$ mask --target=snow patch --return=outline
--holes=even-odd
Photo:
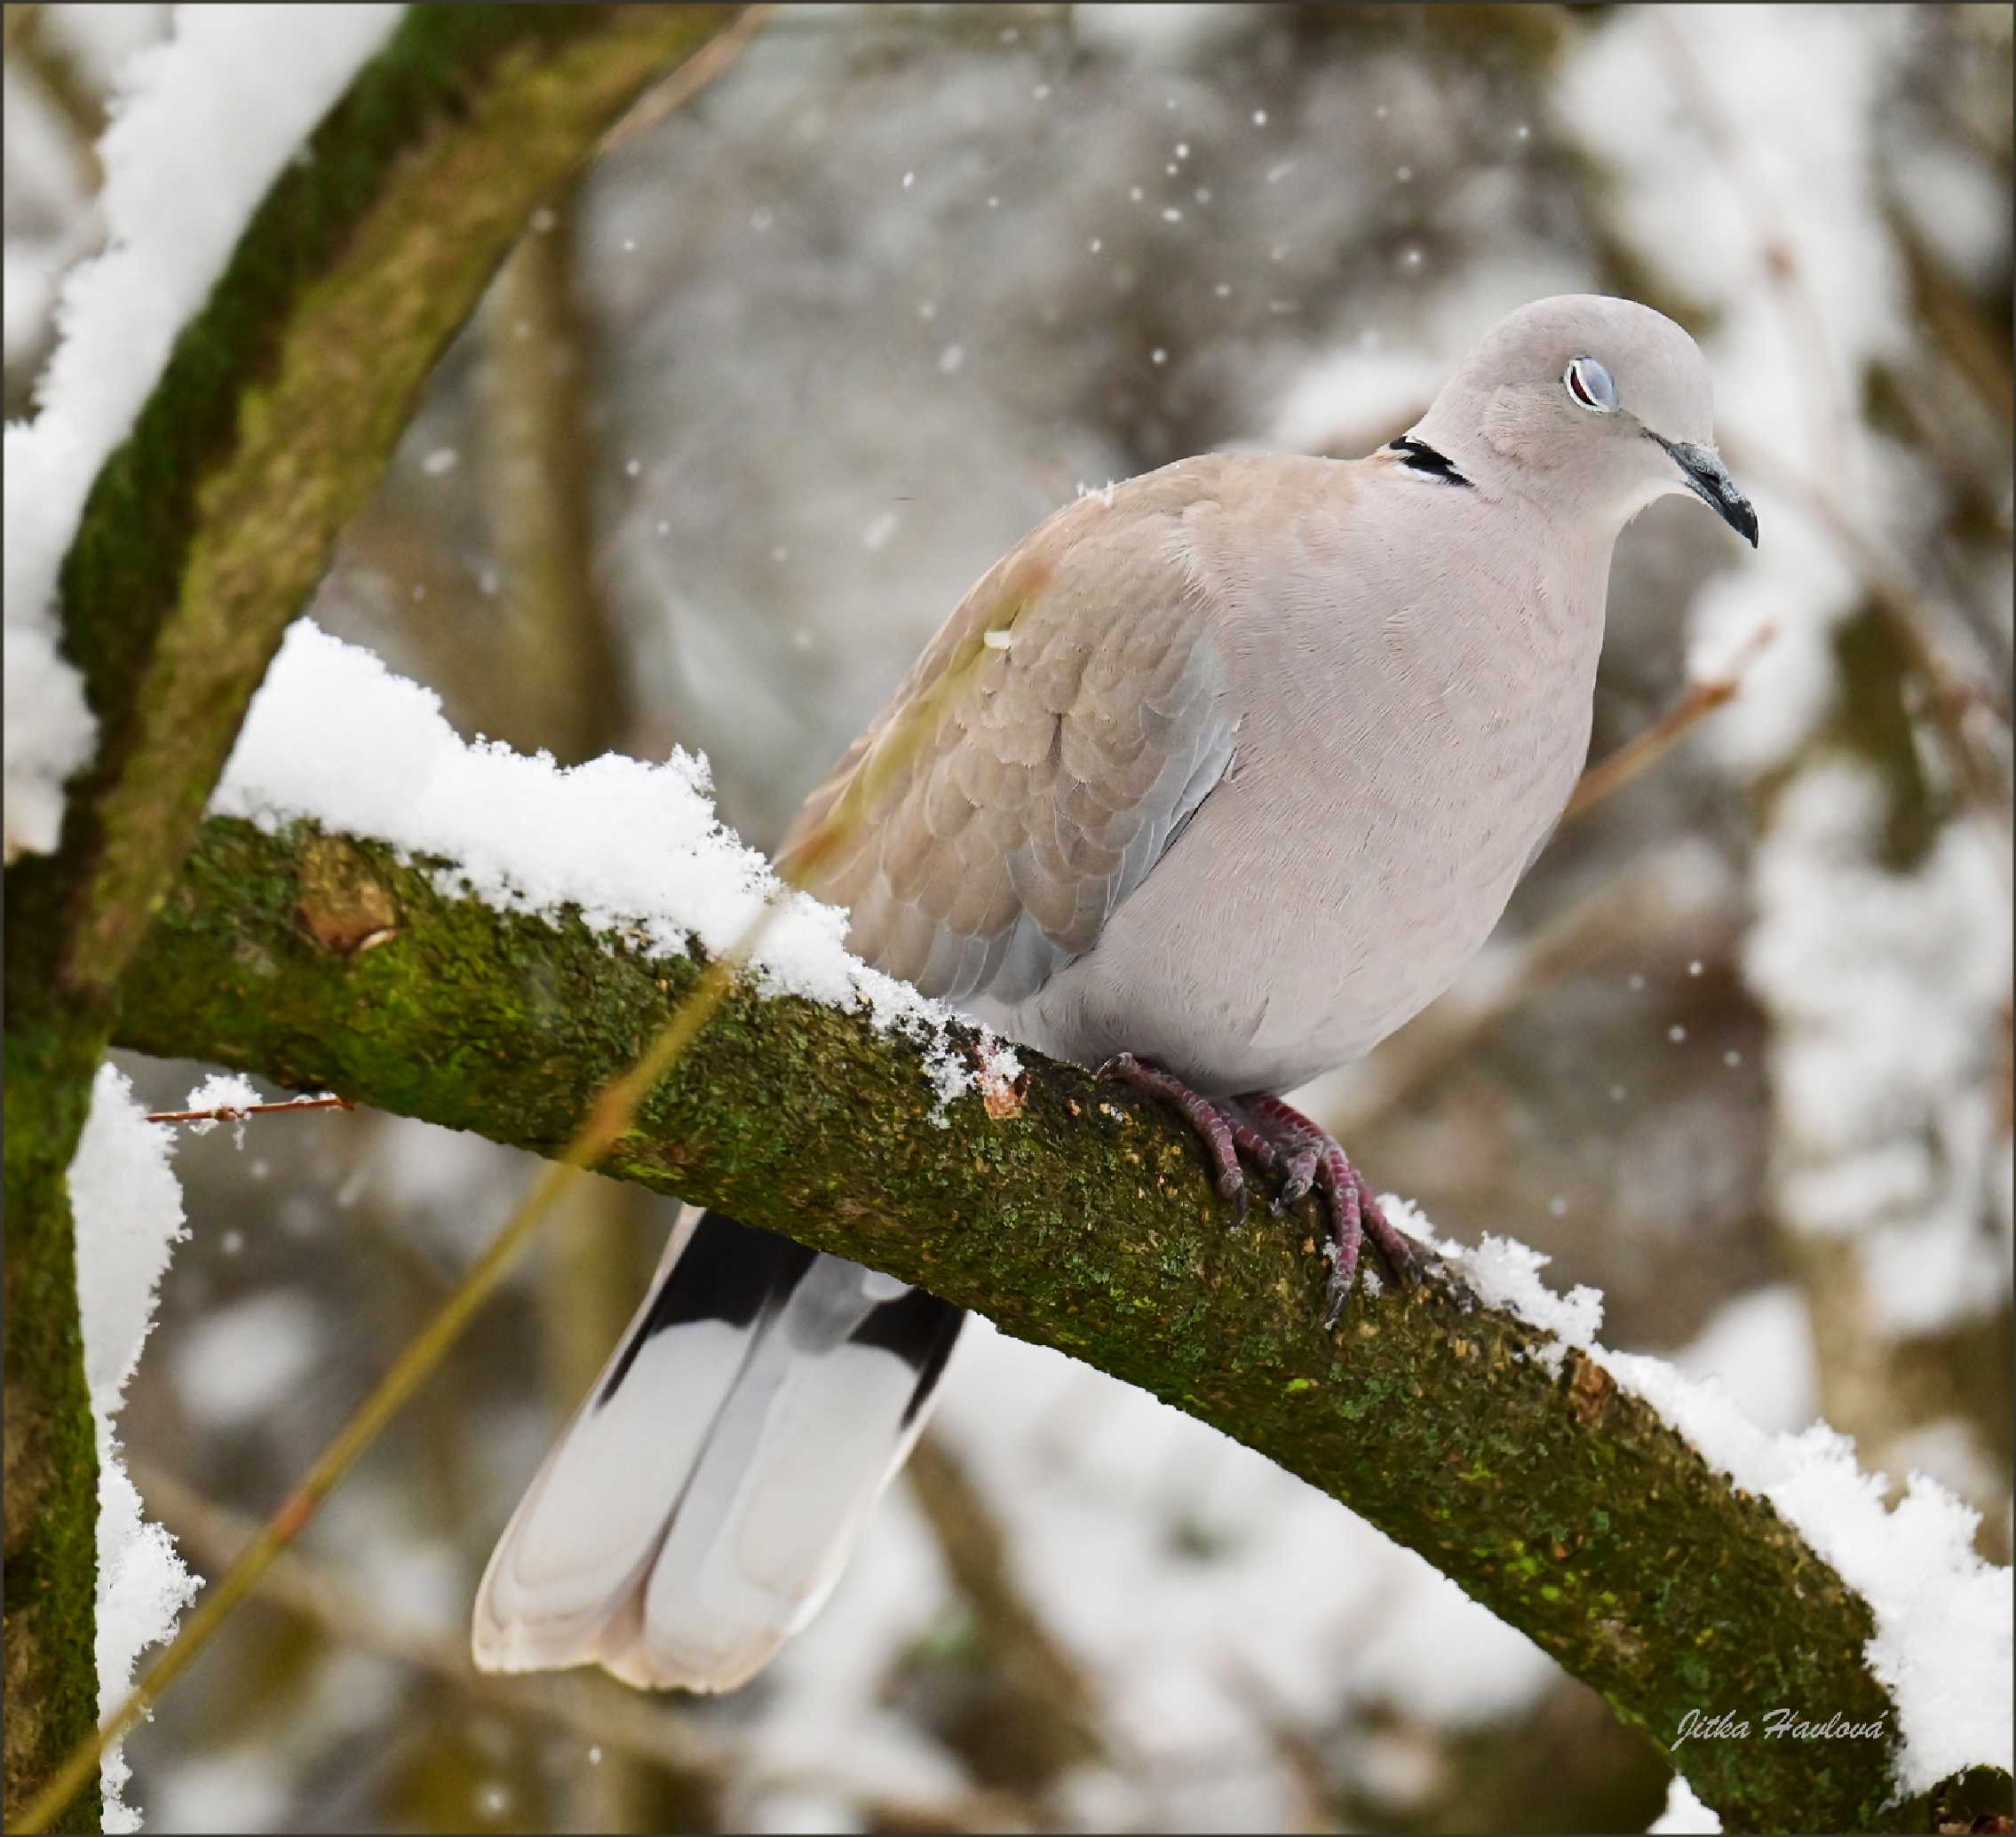
[[[1674,1363],[1690,1380],[1719,1382],[1760,1429],[1774,1432],[1804,1429],[1815,1420],[1819,1410],[1819,1374],[1809,1312],[1803,1295],[1790,1284],[1778,1284],[1745,1293],[1721,1305],[1693,1342],[1674,1356]]]
[[[109,1064],[101,1065],[94,1081],[91,1108],[67,1175],[75,1231],[78,1286],[86,1374],[95,1421],[99,1467],[96,1647],[99,1716],[114,1712],[130,1690],[139,1652],[172,1634],[177,1618],[201,1584],[184,1566],[167,1532],[143,1520],[140,1499],[121,1461],[113,1421],[150,1327],[157,1286],[176,1241],[187,1236],[179,1185],[169,1164],[173,1136],[166,1126],[148,1123],[123,1073]],[[118,1745],[101,1760],[105,1831],[139,1830],[139,1813],[121,1796],[131,1771]]]
[[[1687,1837],[1687,1833],[1718,1833],[1724,1829],[1718,1816],[1702,1802],[1684,1778],[1676,1774],[1671,1782],[1665,1808],[1648,1829],[1648,1833],[1668,1833],[1668,1837]]]
[[[1550,1370],[1558,1372],[1569,1349],[1589,1350],[1602,1322],[1603,1297],[1598,1290],[1581,1284],[1564,1295],[1546,1286],[1538,1273],[1552,1259],[1518,1240],[1487,1233],[1475,1248],[1437,1238],[1417,1206],[1399,1195],[1381,1195],[1380,1206],[1393,1225],[1428,1246],[1451,1265],[1486,1305],[1504,1310],[1552,1338],[1537,1356]]]
[[[183,1107],[189,1110],[244,1111],[263,1101],[250,1079],[241,1073],[212,1073],[188,1093]],[[227,1119],[233,1122],[235,1148],[244,1147],[245,1120],[242,1114],[232,1118],[220,1117],[196,1119],[187,1125],[193,1135],[206,1135]]]
[[[156,1290],[176,1242],[187,1236],[179,1186],[169,1163],[174,1137],[167,1125],[148,1124],[124,1074],[110,1064],[100,1065],[94,1081],[91,1109],[67,1176],[77,1239],[78,1284],[87,1379],[95,1403],[108,1412],[116,1410],[149,1332]]]

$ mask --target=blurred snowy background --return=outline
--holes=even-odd
[[[1520,1237],[1607,1297],[1604,1341],[1717,1374],[1770,1427],[1828,1417],[1893,1478],[1927,1471],[1980,1508],[1982,1552],[2010,1556],[2011,17],[2003,6],[1631,7],[782,6],[730,72],[685,108],[634,125],[528,241],[438,374],[382,491],[353,528],[313,614],[441,692],[457,725],[560,757],[703,748],[726,819],[766,847],[971,580],[1074,491],[1212,447],[1362,453],[1403,430],[1472,338],[1512,305],[1565,289],[1627,292],[1681,319],[1710,353],[1724,452],[1762,518],[1756,557],[1683,501],[1654,508],[1621,544],[1595,720],[1599,758],[1736,660],[1742,692],[1633,783],[1562,828],[1472,976],[1377,1057],[1308,1095],[1384,1189],[1413,1195],[1446,1234]],[[479,1683],[464,1660],[466,1605],[496,1532],[635,1301],[670,1208],[599,1184],[321,1516],[298,1552],[129,1746],[136,1798],[164,1830],[1634,1830],[1659,1812],[1668,1770],[1591,1696],[1418,1562],[1256,1455],[1063,1357],[970,1329],[936,1425],[822,1619],[729,1700],[643,1699],[599,1677]],[[528,1163],[478,1140],[377,1115],[319,1112],[185,1138],[177,1156],[191,1223],[121,1425],[136,1482],[203,1573],[276,1501],[524,1188]],[[122,61],[174,28],[168,7],[6,7],[4,400],[30,412],[56,277],[96,244],[94,137]],[[177,1104],[205,1068],[125,1058],[144,1098]]]

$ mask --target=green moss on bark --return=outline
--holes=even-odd
[[[77,1310],[74,1237],[66,1185],[68,1152],[83,1126],[98,1048],[59,1028],[9,1025],[5,1097],[4,1663],[5,1686],[4,1796],[10,1813],[49,1775],[97,1719],[94,1619],[97,1459]],[[100,1818],[96,1778],[50,1826],[58,1831],[96,1831]]]
[[[1670,1748],[1687,1712],[1730,1713],[1760,1730],[1770,1708],[1895,1726],[1893,1706],[1863,1663],[1869,1610],[1766,1504],[1734,1489],[1650,1411],[1576,1354],[1551,1372],[1534,1331],[1448,1288],[1354,1298],[1333,1334],[1317,1328],[1324,1268],[1311,1208],[1231,1233],[1190,1135],[1157,1106],[1036,1057],[1015,1114],[996,1117],[967,1096],[941,1122],[918,1049],[848,1013],[742,990],[732,997],[612,1156],[607,1170],[872,1264],[988,1314],[1009,1333],[1071,1351],[1258,1448],[1413,1548],[1601,1692],[1625,1720]],[[697,963],[601,942],[577,922],[504,915],[439,891],[433,872],[372,843],[349,842],[399,928],[375,949],[347,954],[316,941],[311,829],[268,838],[245,824],[211,821],[140,958],[118,1033],[139,1050],[202,1057],[551,1153],[569,1137],[592,1095],[631,1064],[697,977]],[[1687,1742],[1673,1759],[1733,1828],[1881,1828],[1892,1785],[1886,1744],[1768,1742]]]

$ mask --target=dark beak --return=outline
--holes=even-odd
[[[1679,466],[1690,489],[1719,515],[1727,525],[1756,548],[1758,538],[1758,524],[1754,509],[1738,488],[1717,454],[1706,447],[1668,441],[1653,435]]]

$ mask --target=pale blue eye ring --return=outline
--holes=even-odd
[[[1577,405],[1589,411],[1604,414],[1615,412],[1619,405],[1615,383],[1606,368],[1594,358],[1584,356],[1571,360],[1563,376],[1563,385]]]

